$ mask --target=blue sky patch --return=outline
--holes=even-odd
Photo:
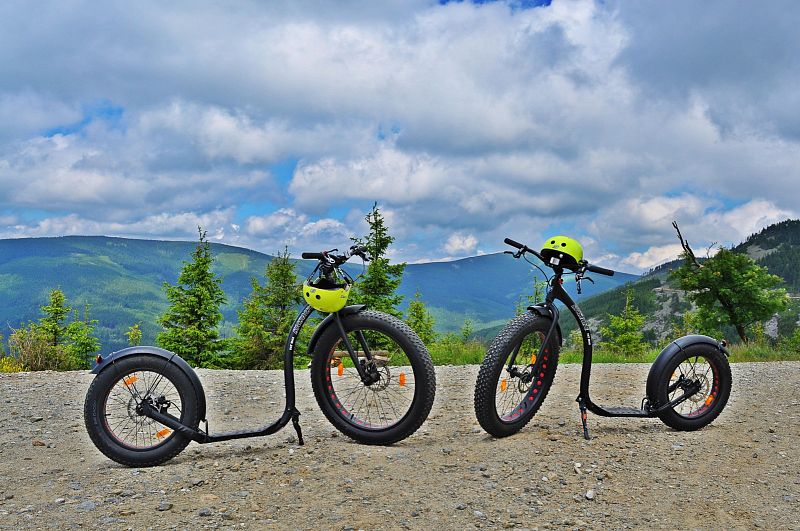
[[[85,105],[83,109],[83,117],[80,121],[51,128],[41,134],[46,137],[51,137],[57,135],[70,135],[79,133],[85,129],[91,123],[97,121],[104,121],[113,129],[121,129],[124,111],[123,107],[115,105],[109,101],[101,101],[94,104]]]

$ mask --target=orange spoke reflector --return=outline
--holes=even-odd
[[[172,431],[172,430],[168,428],[164,428],[156,433],[156,438],[161,439],[169,435]]]
[[[537,359],[537,355],[534,353],[531,357],[531,364],[535,364]]]
[[[128,377],[123,380],[123,384],[127,387],[133,384],[137,381],[138,381],[138,377],[134,375]]]
[[[399,376],[399,385],[401,386],[405,386],[406,382],[406,377],[405,373],[401,372]]]
[[[502,379],[500,384],[500,388],[501,392],[505,392],[507,388],[507,381],[506,379]]]
[[[343,376],[344,370],[344,366],[342,362],[341,361],[337,367],[337,372],[338,376]]]
[[[709,395],[705,401],[705,405],[708,406],[713,402],[714,398],[714,396],[713,395]]]

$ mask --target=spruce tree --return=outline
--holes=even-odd
[[[39,320],[37,327],[47,340],[48,344],[55,347],[62,343],[67,334],[67,330],[66,317],[72,312],[72,308],[66,305],[66,298],[64,293],[59,289],[55,289],[50,291],[49,300],[49,304],[40,308],[45,315]]]
[[[641,353],[644,349],[643,330],[645,318],[633,304],[633,290],[629,288],[626,292],[626,300],[624,309],[620,315],[609,315],[610,325],[601,328],[602,342],[603,346],[626,357]]]
[[[283,252],[278,254],[267,266],[265,272],[266,283],[262,286],[255,277],[251,280],[252,290],[251,294],[244,302],[244,308],[238,312],[239,323],[235,330],[237,336],[232,343],[238,367],[246,369],[270,369],[283,367],[283,347],[293,322],[297,315],[297,306],[303,301],[301,289],[296,276],[294,263],[290,259],[290,255],[286,247]]]
[[[75,370],[88,368],[90,356],[100,348],[100,342],[93,334],[96,321],[89,318],[89,305],[85,307],[83,320],[75,311],[72,322],[67,322],[67,317],[73,310],[67,304],[65,294],[59,289],[53,289],[49,295],[49,304],[41,307],[43,315],[37,323],[30,323],[27,327],[18,329],[13,332],[9,341],[12,351],[29,370]]]
[[[461,340],[466,343],[466,342],[470,341],[474,333],[474,324],[472,320],[468,316],[464,321],[460,330]]]
[[[404,298],[396,293],[401,282],[406,263],[390,264],[386,256],[389,246],[394,242],[395,238],[389,234],[380,210],[376,202],[365,218],[369,225],[369,234],[363,238],[354,238],[353,242],[366,246],[370,261],[363,279],[355,285],[350,296],[351,303],[366,304],[368,308],[384,312],[402,318],[402,312],[397,308]]]
[[[406,323],[415,331],[425,345],[429,345],[436,340],[436,335],[434,331],[434,318],[428,310],[425,304],[421,299],[421,293],[417,291],[413,300],[410,301],[408,306]]]
[[[185,261],[176,286],[165,282],[164,287],[170,306],[159,322],[165,330],[157,335],[157,344],[161,347],[174,352],[194,366],[213,368],[218,368],[224,365],[219,353],[224,349],[225,343],[219,339],[218,326],[223,319],[219,307],[227,301],[221,286],[221,279],[211,271],[213,259],[205,231],[198,227],[199,240],[190,262]]]
[[[126,334],[127,339],[130,346],[137,346],[141,345],[142,337],[142,331],[140,327],[140,323],[135,323],[134,325],[130,326]]]

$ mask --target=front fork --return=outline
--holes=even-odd
[[[338,312],[334,314],[334,319],[340,335],[351,359],[362,381],[366,385],[370,385],[380,380],[380,375],[372,362],[373,357],[365,337],[361,330],[356,331],[355,334],[359,344],[364,353],[365,361],[362,363],[349,338]]]

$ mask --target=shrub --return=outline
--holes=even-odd
[[[23,372],[24,368],[22,364],[15,358],[11,356],[2,356],[0,359],[0,373],[8,373]]]

